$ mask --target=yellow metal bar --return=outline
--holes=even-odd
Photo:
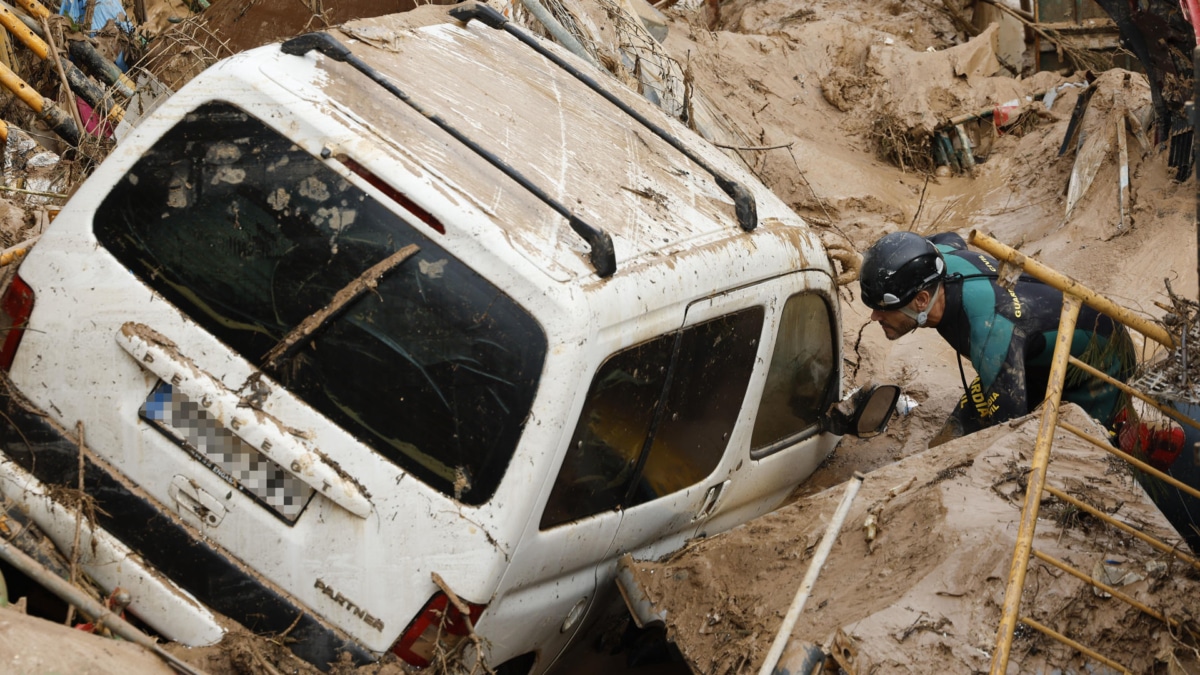
[[[18,4],[32,17],[39,20],[47,18],[51,15],[50,11],[37,0],[17,0]]]
[[[969,242],[998,259],[1023,268],[1027,273],[1066,294],[1079,296],[1086,304],[1132,328],[1168,348],[1175,348],[1174,339],[1163,327],[1135,314],[1082,285],[1077,281],[1060,273],[984,234],[974,230],[969,235]]]
[[[1079,297],[1067,294],[1064,298],[1057,338],[1047,385],[1047,392],[1027,484],[1025,504],[1022,510],[1016,548],[1013,555],[990,671],[991,675],[1006,675],[1012,640],[1019,614],[1020,605],[1038,514],[1054,432],[1056,426],[1074,330],[1082,304]]]
[[[9,130],[8,125],[4,120],[0,120],[0,143],[7,142]]]
[[[1121,530],[1141,540],[1151,546],[1163,552],[1168,553],[1200,570],[1200,561],[1133,527],[1114,518],[1090,505],[1067,494],[1051,486],[1044,486],[1045,491],[1064,501]]]
[[[1200,430],[1200,421],[1195,420],[1173,409],[1163,405],[1151,397],[1121,381],[1117,380],[1074,357],[1070,357],[1070,363],[1091,375],[1105,381],[1130,395],[1140,399],[1176,421]]]
[[[21,260],[26,256],[38,239],[38,236],[31,239],[4,250],[0,254],[0,266],[6,266]]]
[[[124,109],[105,94],[104,90],[91,81],[70,61],[64,61],[58,57],[48,24],[43,20],[45,39],[24,23],[4,2],[0,2],[0,25],[9,33],[16,37],[40,59],[50,61],[55,65],[61,79],[71,90],[79,95],[95,109],[107,110],[107,118],[114,123],[118,123],[124,118]]]
[[[1181,623],[1168,616],[1159,613],[1149,605],[1143,604],[1133,597],[1125,595],[1107,584],[1103,584],[1053,556],[1046,555],[1043,551],[1033,550],[1033,556],[1050,566],[1060,569],[1073,577],[1093,586],[1135,609],[1172,627],[1182,627]],[[1189,633],[1196,634],[1189,627],[1183,626]]]
[[[22,80],[16,73],[6,66],[0,63],[0,85],[7,89],[32,109],[37,115],[41,119],[62,138],[72,145],[78,145],[80,131],[71,118],[67,116],[56,106]]]
[[[60,56],[48,21],[43,19],[41,23],[50,51],[49,61],[54,65],[64,85],[82,98],[98,113],[107,110],[106,118],[115,125],[123,119],[125,111],[122,107],[106,95],[104,91],[100,88],[69,61],[64,61]],[[71,106],[72,115],[79,126],[83,129],[84,125],[79,116],[77,107]]]
[[[1098,439],[1079,428],[1065,421],[1060,421],[1059,426],[1101,449],[1119,458],[1136,467],[1140,470],[1193,496],[1200,500],[1200,490],[1186,484],[1121,450],[1104,441]]]
[[[20,20],[15,14],[6,7],[0,4],[0,24],[32,51],[42,60],[48,59],[50,52],[49,45]]]
[[[67,194],[43,191],[28,190],[19,188],[14,188],[2,185],[0,185],[0,191],[9,192],[62,199],[67,199],[70,195]]]
[[[0,85],[7,89],[37,113],[41,113],[46,104],[45,100],[40,94],[27,84],[13,71],[6,66],[0,65]]]
[[[1103,656],[1096,652],[1034,620],[1027,617],[1021,617],[1019,621],[1060,642],[1077,650],[1091,658],[1100,662],[1126,675],[1133,675],[1130,671],[1120,664]]]

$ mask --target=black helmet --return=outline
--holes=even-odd
[[[871,246],[864,255],[860,273],[860,284],[862,299],[871,309],[892,310],[906,306],[923,289],[943,275],[945,268],[943,257],[931,241],[911,232],[892,232],[882,237]]]

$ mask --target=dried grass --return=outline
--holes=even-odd
[[[155,38],[151,48],[142,58],[138,59],[128,73],[131,80],[138,81],[142,74],[151,76],[163,85],[175,91],[201,72],[221,59],[233,54],[227,43],[208,29],[204,15],[193,15],[170,30],[162,33]]]
[[[931,172],[935,169],[932,151],[932,137],[927,131],[911,129],[897,117],[888,112],[875,120],[867,135],[874,145],[878,157],[899,167],[902,171]]]

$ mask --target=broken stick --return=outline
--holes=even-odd
[[[375,288],[380,278],[420,250],[416,244],[409,244],[368,269],[336,293],[330,303],[320,310],[307,317],[264,356],[264,369],[273,369],[313,334],[326,325],[350,304],[368,290]]]

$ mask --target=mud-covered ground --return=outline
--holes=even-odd
[[[911,456],[867,474],[791,635],[794,641],[833,647],[856,672],[901,673],[987,672],[990,664],[1025,495],[1025,474],[1039,426],[1037,416],[995,427]],[[746,525],[695,544],[664,562],[635,563],[635,575],[695,672],[720,675],[758,672],[845,490],[840,486],[797,501]],[[1020,614],[1055,628],[1135,673],[1193,672],[1200,667],[1186,641],[1132,607],[1049,565],[1036,560],[1029,568]],[[1200,578],[1195,569],[1063,501],[1048,498],[1042,507],[1034,550],[1077,567],[1175,620],[1195,621]],[[1058,432],[1049,484],[1143,531],[1171,542],[1176,534],[1127,470],[1069,432]],[[1021,625],[1012,644],[1009,672],[1087,672],[1095,663]],[[1068,406],[1062,419],[1085,429],[1094,425],[1078,407]]]
[[[1122,223],[1118,207],[1117,123],[1127,115],[1148,122],[1149,91],[1144,76],[1119,70],[1101,72],[1080,132],[1084,142],[1059,156],[1082,75],[1044,72],[1017,77],[996,58],[997,30],[986,28],[973,40],[938,3],[846,0],[729,0],[715,17],[710,5],[678,3],[663,9],[668,34],[656,53],[672,56],[689,85],[696,126],[743,161],[814,226],[830,248],[861,251],[885,231],[987,232],[1147,317],[1158,318],[1167,299],[1165,280],[1187,297],[1196,297],[1195,185],[1171,180],[1164,147],[1128,134],[1131,217]],[[846,389],[871,381],[898,382],[918,406],[893,424],[887,434],[867,441],[844,440],[835,453],[797,492],[798,499],[922,451],[961,390],[958,360],[933,331],[919,331],[892,344],[869,321],[852,282],[841,289]],[[204,14],[194,15],[180,2],[146,0],[146,32],[152,38],[143,66],[174,86],[222,54],[375,12],[380,2],[339,3],[321,12],[321,3],[275,0],[216,0]],[[900,499],[892,506],[897,522],[867,569],[851,564],[828,568],[845,576],[822,575],[829,588],[877,587],[879,573],[900,574],[933,554],[935,547],[910,550],[946,512],[969,516],[989,512],[948,480],[936,503]],[[173,651],[211,673],[310,672],[274,640],[235,633],[219,648]],[[968,125],[980,163],[969,174],[936,173],[927,144],[930,132],[953,116],[986,111],[1015,100],[1005,115],[1016,123],[998,129],[990,119]],[[0,196],[0,243],[9,246],[35,235],[61,198],[7,192]],[[38,191],[68,194],[87,166],[43,169],[10,148],[6,173],[23,172],[42,181],[25,183]],[[778,603],[799,583],[810,524],[786,525],[794,539],[776,546],[789,564],[771,572]],[[707,655],[705,673],[743,672],[754,650],[735,640],[727,653]],[[914,605],[905,644],[936,643],[938,611]],[[607,0],[563,2],[587,27],[617,17]],[[1093,179],[1068,211],[1068,185],[1072,171]],[[755,612],[758,619],[774,610],[765,597],[721,612]],[[1071,610],[1083,624],[1101,602],[1090,599]],[[376,664],[358,672],[398,673],[394,664]],[[970,454],[980,449],[968,443],[946,451]],[[945,599],[977,591],[950,586]],[[1080,528],[1062,527],[1063,538],[1083,536]],[[990,576],[983,597],[994,599],[996,581]],[[762,551],[750,546],[737,555],[761,557]],[[825,598],[830,615],[837,607],[832,592]],[[959,13],[969,19],[975,9],[968,1]],[[1016,438],[1029,433],[1019,428],[1005,432]],[[1138,342],[1147,360],[1154,350]]]

